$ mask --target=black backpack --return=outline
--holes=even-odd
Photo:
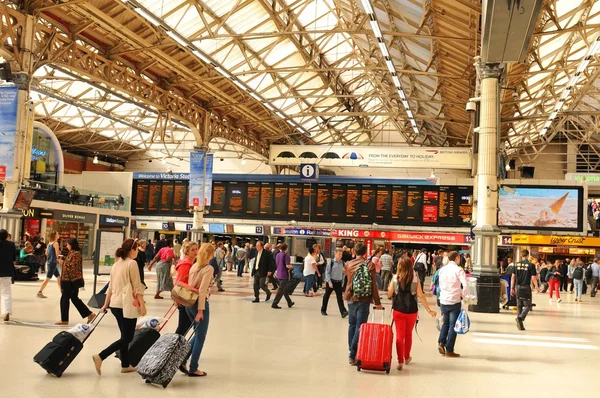
[[[591,265],[586,269],[585,275],[587,280],[588,280],[592,279],[593,275],[593,271]],[[574,274],[575,276],[575,271]]]
[[[573,279],[575,280],[579,280],[583,279],[584,273],[584,271],[582,267],[578,266],[574,269],[573,274]]]

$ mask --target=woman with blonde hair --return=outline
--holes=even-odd
[[[182,260],[177,264],[176,269],[177,273],[176,282],[182,282],[189,285],[189,273],[198,254],[198,246],[196,242],[187,241],[183,243],[181,251],[184,256]],[[187,313],[185,306],[179,304],[178,309],[179,313],[178,326],[175,333],[182,335],[185,335],[192,323]]]
[[[393,282],[389,287],[387,294],[388,298],[392,299],[393,316],[396,329],[396,348],[398,359],[398,364],[397,369],[402,370],[404,364],[408,365],[412,360],[410,354],[412,346],[412,331],[416,323],[418,314],[417,296],[432,317],[436,317],[436,312],[431,310],[423,292],[419,279],[415,273],[411,259],[407,257],[403,257],[399,261],[397,273],[393,278]]]
[[[191,343],[191,350],[186,357],[182,366],[184,370],[188,359],[191,355],[190,366],[188,374],[191,377],[198,377],[207,376],[206,372],[198,370],[198,363],[204,344],[209,324],[209,289],[213,280],[213,276],[214,272],[213,267],[209,265],[209,261],[214,257],[215,248],[209,243],[203,243],[198,253],[197,261],[191,268],[189,274],[189,285],[198,289],[199,295],[196,305],[186,308],[187,313],[193,324],[195,331],[194,337]]]

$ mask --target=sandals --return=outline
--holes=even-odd
[[[203,371],[200,371],[203,373],[199,374],[194,372],[195,373],[188,373],[188,376],[191,377],[203,377],[207,376],[207,373]]]

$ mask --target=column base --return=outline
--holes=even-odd
[[[499,313],[500,307],[500,276],[497,274],[481,274],[477,275],[471,275],[477,279],[477,298],[478,304],[469,305],[469,311],[483,313]]]

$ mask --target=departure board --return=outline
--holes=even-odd
[[[244,210],[246,193],[247,183],[243,182],[228,182],[228,216],[243,216],[245,212]]]
[[[360,187],[355,184],[346,184],[346,214],[345,221],[355,221],[358,217],[358,213],[360,209]]]
[[[343,218],[346,213],[346,201],[347,203],[346,194],[346,187],[341,184],[331,184],[331,211],[330,213],[332,218]]]
[[[149,213],[158,213],[160,208],[161,194],[162,186],[161,181],[150,180],[149,183],[148,205],[147,209]]]
[[[376,206],[376,189],[374,185],[365,185],[367,184],[361,186],[361,196],[360,205],[359,220],[366,222],[373,222]]]
[[[467,220],[472,220],[472,205],[470,204],[473,193],[473,187],[460,186],[455,188],[455,198],[456,202],[455,203],[456,213],[455,224],[461,226],[468,225]]]
[[[286,216],[287,214],[289,189],[287,183],[275,183],[274,194],[273,215],[278,217]]]
[[[455,205],[455,191],[454,187],[439,187],[439,194],[438,223],[441,225],[454,225],[456,216]]]
[[[376,197],[375,218],[378,223],[389,222],[390,218],[391,198],[391,187],[384,185],[376,185]]]
[[[136,185],[134,193],[135,193],[135,202],[134,211],[141,214],[146,213],[147,211],[148,204],[149,186],[148,182],[143,180],[139,180]]]
[[[308,183],[304,183],[302,192],[302,218],[308,220],[313,220],[316,213],[317,194],[316,190],[316,186]]]
[[[419,186],[407,186],[406,205],[406,219],[409,223],[414,224],[421,221],[422,217],[423,195],[423,188]]]
[[[218,216],[223,215],[225,211],[226,198],[227,190],[227,183],[216,181],[213,184],[213,188],[211,206],[210,210],[212,215]],[[186,203],[190,203],[187,200]]]
[[[256,216],[260,214],[260,183],[254,182],[247,182],[247,202],[245,212],[246,216]]]
[[[160,212],[168,212],[173,210],[174,185],[174,181],[163,181],[161,189]]]
[[[172,210],[176,213],[185,214],[187,209],[188,201],[187,202],[188,197],[187,190],[188,184],[183,181],[175,181],[174,186],[173,202],[173,206]]]
[[[296,220],[301,217],[302,209],[301,205],[302,203],[302,194],[303,190],[302,186],[298,183],[289,183],[288,188],[288,198],[287,215],[294,218],[291,219]]]
[[[260,208],[260,215],[269,218],[273,217],[273,192],[274,190],[273,183],[261,182]]]
[[[396,185],[392,185],[391,211],[391,223],[397,223],[404,222],[406,219],[406,187]]]
[[[436,187],[436,189],[425,188],[423,192],[423,196],[422,212],[423,216],[422,221],[427,224],[437,223],[438,219],[439,203],[439,192]]]
[[[330,219],[331,205],[331,194],[330,189],[328,184],[317,184],[317,189],[316,212],[315,210],[316,219]]]

